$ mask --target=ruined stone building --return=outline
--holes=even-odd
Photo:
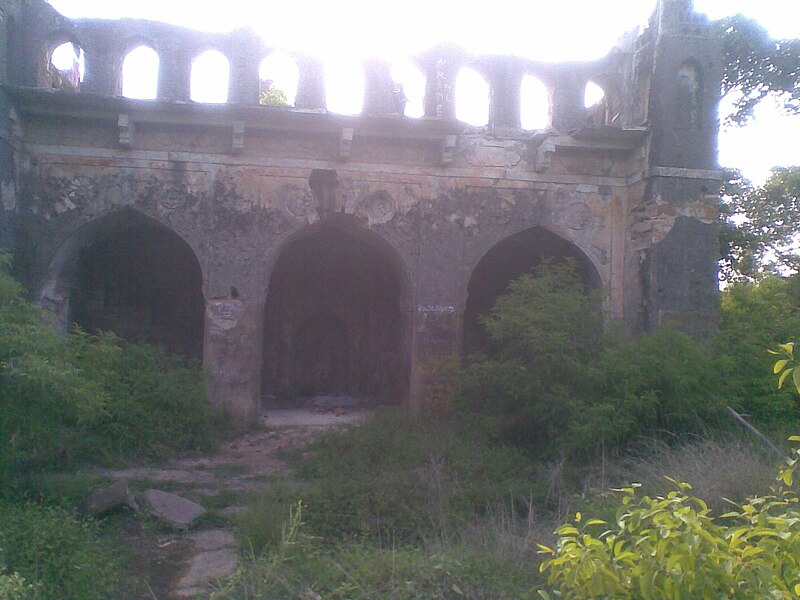
[[[631,331],[646,331],[671,323],[701,335],[715,326],[719,171],[716,163],[717,107],[721,74],[719,43],[688,0],[661,0],[645,31],[622,40],[605,58],[593,62],[554,64],[504,56],[473,56],[447,45],[411,58],[426,78],[423,118],[407,118],[387,63],[365,62],[363,113],[350,117],[327,112],[323,67],[314,57],[294,55],[300,78],[293,106],[259,106],[259,63],[275,49],[250,32],[202,33],[151,21],[67,20],[41,0],[0,0],[0,78],[4,81],[0,98],[0,243],[14,252],[15,272],[65,331],[73,321],[88,329],[110,329],[129,339],[154,341],[187,356],[202,357],[211,376],[211,402],[242,419],[253,419],[262,395],[287,397],[337,391],[424,409],[438,364],[482,344],[477,318],[514,279],[547,257],[574,257],[587,284],[605,288],[607,318],[622,320]],[[220,51],[231,64],[227,103],[205,104],[189,100],[193,59],[208,48]],[[489,124],[471,127],[455,119],[454,80],[462,67],[475,68],[489,85]],[[122,64],[128,52],[145,44],[160,56],[156,99],[136,100],[122,96]],[[521,129],[521,81],[530,74],[548,88],[549,126],[539,130]],[[53,67],[51,53],[64,42],[82,50],[86,73]],[[606,92],[602,104],[585,109],[583,92],[590,81]]]

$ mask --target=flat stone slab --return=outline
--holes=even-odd
[[[200,531],[188,536],[192,542],[195,549],[202,551],[218,550],[224,548],[235,548],[237,544],[234,534],[230,531],[223,529],[208,530]]]
[[[262,423],[269,427],[326,427],[364,422],[369,418],[371,413],[365,411],[351,412],[338,416],[333,413],[314,413],[306,408],[301,409],[268,409],[262,416]]]
[[[154,489],[149,489],[144,492],[143,497],[145,506],[151,515],[161,520],[171,526],[180,529],[186,529],[198,518],[206,512],[204,508],[198,504],[175,494]]]
[[[179,598],[190,598],[207,592],[206,585],[211,582],[230,576],[235,570],[238,564],[238,555],[235,536],[229,530],[217,529],[198,532],[188,537],[192,540],[195,553],[189,560],[187,569],[177,584],[174,595]]]

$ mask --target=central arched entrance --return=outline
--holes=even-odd
[[[262,378],[262,393],[272,401],[287,405],[301,403],[310,397],[324,395],[347,395],[363,400],[384,403],[398,403],[404,399],[408,386],[408,347],[401,304],[406,283],[399,257],[387,243],[371,232],[354,227],[325,226],[311,230],[288,244],[279,256],[272,271],[265,303]]]

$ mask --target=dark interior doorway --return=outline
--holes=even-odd
[[[163,227],[146,223],[117,227],[99,235],[90,243],[78,251],[77,264],[70,292],[70,319],[88,331],[109,330],[129,341],[160,344],[168,351],[190,358],[202,359],[205,304],[202,289],[203,282],[201,268],[191,247],[176,234]]]
[[[402,286],[401,276],[390,250],[382,246],[385,242],[364,239],[366,235],[330,225],[301,237],[288,245],[275,264],[269,284],[265,307],[262,382],[263,395],[291,405],[298,398],[319,395],[349,395],[362,399],[385,403],[400,402],[407,387],[407,360],[403,335],[403,320],[400,307]]]

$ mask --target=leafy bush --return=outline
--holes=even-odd
[[[77,329],[68,339],[69,356],[85,378],[100,386],[105,398],[102,412],[94,419],[85,423],[83,429],[90,437],[93,446],[84,448],[95,456],[163,456],[178,450],[195,449],[209,450],[215,446],[220,430],[219,415],[214,415],[206,399],[205,379],[201,366],[195,363],[185,364],[180,357],[167,355],[160,346],[126,343],[110,333],[91,335]]]
[[[35,586],[26,582],[24,578],[17,573],[10,575],[4,574],[0,571],[0,600],[29,600],[36,592]]]
[[[779,473],[783,486],[776,489],[772,495],[752,498],[739,507],[715,520],[705,502],[689,493],[691,485],[676,482],[678,489],[657,497],[637,497],[634,486],[617,490],[617,512],[614,524],[596,518],[584,521],[579,513],[573,523],[563,525],[557,531],[559,539],[555,549],[540,547],[550,557],[540,567],[553,591],[541,593],[544,598],[599,599],[630,599],[735,598],[740,599],[793,598],[800,594],[800,498],[792,486],[800,450],[795,450],[793,456]]]
[[[0,445],[0,478],[17,475],[29,468],[52,464],[76,457],[94,459],[129,456],[158,455],[182,449],[212,447],[219,431],[205,397],[204,376],[198,364],[186,365],[155,347],[125,343],[110,334],[90,335],[80,331],[68,336],[57,335],[46,313],[25,299],[22,287],[2,270],[8,257],[0,257]]]
[[[4,584],[0,579],[0,591],[4,585],[18,594],[25,592],[24,598],[48,600],[54,598],[66,598],[77,600],[105,600],[113,597],[120,579],[120,563],[118,555],[100,536],[97,524],[92,521],[77,519],[59,507],[42,507],[29,503],[18,505],[3,502],[0,506],[0,545],[5,551],[2,557],[5,568],[17,576],[8,576]],[[10,599],[16,597],[8,591]]]
[[[720,328],[715,343],[719,357],[720,385],[726,401],[738,411],[746,415],[760,428],[781,433],[796,430],[800,424],[800,402],[789,388],[779,389],[771,374],[773,358],[767,351],[775,346],[776,340],[800,339],[800,277],[787,278],[769,277],[757,283],[737,283],[726,288],[721,295]]]
[[[579,455],[624,444],[635,436],[661,428],[678,434],[699,430],[721,412],[716,364],[706,348],[680,332],[664,330],[634,339],[602,330],[598,295],[587,293],[573,265],[568,262],[558,265],[546,263],[511,284],[509,293],[499,299],[483,322],[495,350],[491,356],[474,356],[464,371],[459,397],[467,412],[477,414],[484,427],[494,430],[499,439],[543,451]]]

